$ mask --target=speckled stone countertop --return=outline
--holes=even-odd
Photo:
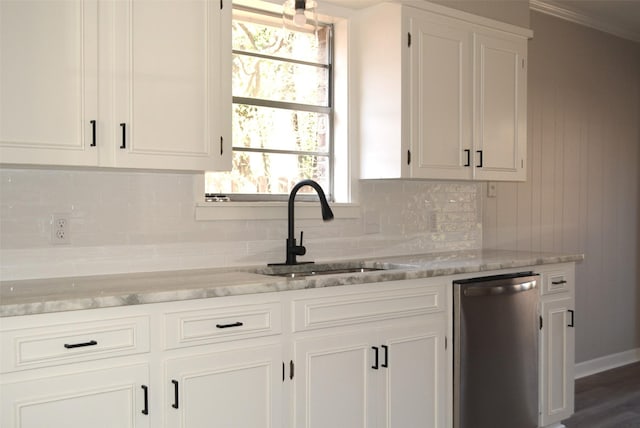
[[[585,257],[580,254],[564,254],[521,252],[498,250],[472,250],[335,262],[318,263],[317,269],[348,269],[363,268],[382,269],[362,272],[318,275],[298,275],[294,277],[270,276],[282,267],[246,267],[126,274],[11,281],[0,282],[0,317],[14,316],[86,309],[184,300],[345,285],[442,276],[539,265],[581,261]],[[298,265],[297,270],[308,270],[314,265]]]

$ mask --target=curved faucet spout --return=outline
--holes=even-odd
[[[296,256],[306,254],[306,249],[302,244],[302,233],[300,245],[296,245],[296,241],[294,235],[294,203],[296,195],[299,189],[305,186],[311,186],[317,192],[320,201],[323,221],[331,221],[334,217],[333,213],[329,205],[324,192],[320,185],[315,181],[307,179],[297,183],[291,190],[288,202],[288,235],[287,242],[286,265],[297,264]]]

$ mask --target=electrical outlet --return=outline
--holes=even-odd
[[[495,182],[488,182],[487,185],[487,197],[492,198],[496,198],[497,196],[497,183]]]
[[[52,232],[52,236],[51,238],[52,244],[58,245],[63,244],[70,244],[70,237],[71,239],[70,230],[70,215],[67,213],[55,213],[52,217],[51,227]]]

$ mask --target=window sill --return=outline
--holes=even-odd
[[[200,202],[196,204],[195,217],[196,221],[239,220],[286,220],[288,215],[287,210],[287,202]],[[320,206],[318,202],[295,202],[295,215],[296,219],[320,219],[321,215]],[[360,206],[357,204],[343,203],[331,203],[331,207],[336,219],[357,219],[361,217]]]

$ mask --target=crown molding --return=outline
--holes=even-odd
[[[640,32],[625,29],[615,25],[605,20],[596,18],[582,13],[564,8],[555,3],[541,0],[530,0],[529,4],[531,10],[549,15],[578,24],[599,30],[629,40],[640,43]]]

